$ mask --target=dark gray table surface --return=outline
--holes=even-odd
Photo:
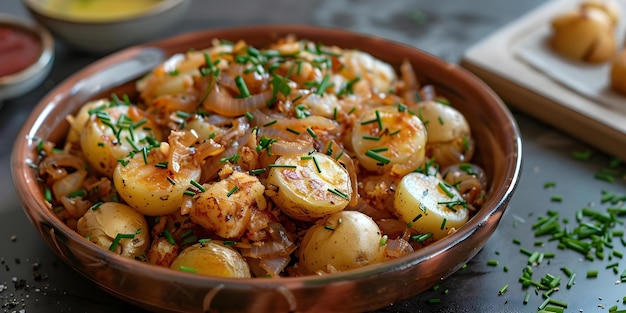
[[[610,157],[596,152],[590,160],[584,162],[572,158],[572,152],[594,149],[529,117],[514,112],[522,133],[524,165],[520,184],[495,234],[468,266],[441,282],[438,288],[382,309],[376,312],[535,312],[544,299],[531,288],[525,288],[517,281],[529,257],[519,252],[521,247],[534,251],[555,252],[555,258],[546,259],[534,269],[533,278],[538,279],[546,274],[564,275],[559,268],[567,267],[578,273],[577,283],[570,289],[565,288],[566,279],[551,297],[569,303],[566,312],[607,312],[612,305],[625,310],[626,285],[618,285],[619,277],[626,267],[626,260],[616,256],[611,259],[588,261],[575,251],[557,249],[555,242],[545,242],[545,246],[536,246],[531,224],[551,209],[573,220],[575,211],[587,206],[600,207],[601,190],[625,195],[624,166],[619,167],[622,177],[611,183],[593,178],[596,173],[609,166]],[[408,0],[378,1],[339,0],[277,1],[263,0],[243,1],[188,0],[194,1],[186,19],[161,36],[165,37],[192,30],[248,24],[281,23],[296,23],[338,27],[385,37],[412,45],[454,63],[458,63],[464,51],[475,43],[543,2],[539,0],[412,1]],[[10,172],[10,154],[18,129],[41,97],[65,78],[96,59],[70,50],[57,40],[55,64],[47,80],[35,90],[24,96],[5,102],[0,110],[0,258],[0,312],[135,312],[139,310],[103,292],[56,257],[38,236],[25,215],[14,190]],[[0,12],[30,18],[19,0],[0,0]],[[598,278],[585,278],[587,270],[599,270]],[[626,252],[618,237],[613,248]],[[619,274],[605,267],[618,262]],[[526,290],[532,291],[529,303],[523,304]],[[556,182],[556,188],[544,189],[545,182]],[[551,197],[558,194],[564,198],[562,202],[551,201]],[[440,304],[428,304],[431,298],[441,298]],[[508,290],[500,296],[498,291],[508,283]],[[488,266],[488,260],[498,260],[498,266]],[[514,239],[522,240],[522,245],[513,244]]]

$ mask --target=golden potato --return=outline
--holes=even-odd
[[[618,24],[621,14],[621,7],[619,3],[615,0],[586,0],[581,3],[580,7],[584,9],[585,8],[595,8],[603,11],[611,19],[611,23],[614,28]]]
[[[77,221],[77,232],[92,242],[104,248],[120,255],[132,258],[140,256],[144,253],[149,246],[150,242],[149,228],[144,216],[140,214],[125,204],[112,202],[106,202],[99,206],[89,210]]]
[[[244,258],[236,251],[230,248],[220,244],[212,242],[207,242],[203,243],[199,243],[184,249],[172,263],[170,268],[175,270],[194,273],[203,275],[224,277],[243,278],[250,278],[251,276],[249,267]]]
[[[590,7],[564,13],[556,17],[552,22],[553,33],[550,42],[552,49],[559,54],[569,59],[574,60],[592,63],[598,63],[605,62],[611,58],[615,52],[616,48],[616,41],[611,18],[602,10],[591,7]]]
[[[304,273],[312,274],[319,273],[324,273],[334,270],[343,271],[358,268],[366,265],[378,263],[384,261],[385,255],[385,247],[379,227],[368,215],[355,211],[343,211],[333,214],[319,221],[306,231],[299,250],[299,269]]]
[[[616,91],[626,96],[626,50],[623,50],[616,56],[612,62],[611,66],[610,77],[611,88]]]
[[[270,169],[267,181],[268,189],[273,189],[267,192],[275,204],[286,214],[295,219],[305,221],[312,221],[342,210],[349,204],[352,193],[350,177],[346,169],[333,158],[323,153],[315,152],[311,154],[282,156],[275,161],[276,166]]]

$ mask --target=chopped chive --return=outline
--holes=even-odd
[[[446,225],[447,219],[445,218],[443,218],[442,221],[440,228],[442,230],[444,230]]]
[[[238,75],[235,79],[236,86],[238,87],[241,99],[242,98],[247,98],[251,96],[251,95],[248,89],[242,76],[240,75]]]
[[[578,160],[585,161],[590,159],[592,155],[592,151],[591,150],[587,150],[585,151],[578,151],[572,152],[571,156],[575,159]]]
[[[558,195],[552,195],[554,196],[550,196],[552,197],[550,198],[552,202],[561,202],[563,201],[563,197]]]
[[[437,304],[441,303],[441,299],[439,298],[430,298],[428,301],[429,304]]]
[[[286,128],[286,130],[294,134],[299,135],[302,133],[298,131],[291,128]]]
[[[179,268],[180,271],[189,273],[193,273],[193,274],[197,273],[197,269],[191,267],[183,266],[185,265],[180,265]]]
[[[186,238],[185,238],[181,244],[183,246],[184,246],[188,245],[193,244],[198,241],[198,238],[195,236],[190,236]]]
[[[375,152],[377,153],[380,152],[388,151],[388,148],[386,147],[380,147],[378,148],[374,148],[369,150]]]
[[[598,275],[598,271],[596,270],[589,270],[588,272],[587,270],[586,277],[589,278],[596,278]]]
[[[387,235],[383,235],[380,240],[380,246],[385,246],[388,238]]]
[[[114,251],[117,247],[118,246],[121,239],[130,239],[134,238],[137,234],[141,233],[142,229],[140,228],[134,233],[130,234],[126,234],[118,233],[114,239],[109,247],[110,252],[111,251]]]
[[[570,269],[566,267],[562,267],[561,270],[569,277],[571,277],[573,273]]]
[[[563,307],[563,308],[567,308],[568,306],[568,304],[562,301],[557,300],[553,298],[548,298],[550,304],[552,304]]]
[[[389,132],[389,136],[394,136],[399,133],[400,133],[401,129],[399,129],[397,130],[390,133]]]
[[[412,222],[415,222],[419,220],[423,215],[421,213],[419,214],[413,218]]]
[[[239,188],[236,184],[235,187],[234,185],[228,193],[227,192],[227,197],[229,197],[236,192]]]
[[[502,295],[508,290],[508,286],[510,285],[506,284],[500,289],[498,294],[501,295]]]
[[[219,161],[221,163],[230,162],[234,164],[235,163],[240,159],[241,155],[237,153],[226,157],[221,158]]]
[[[82,189],[80,189],[69,193],[68,196],[69,198],[82,197],[86,195],[87,194],[86,190]]]
[[[546,182],[543,184],[543,188],[548,189],[548,188],[552,188],[556,187],[556,183],[551,181],[550,182]]]
[[[190,183],[195,187],[202,192],[205,192],[206,190],[206,188],[204,187],[199,183],[194,180],[191,180]]]
[[[246,118],[250,121],[252,121],[254,117],[250,112],[246,112],[245,114]]]
[[[290,165],[274,164],[275,163],[267,165],[271,168],[285,168],[294,169],[298,167],[295,165]]]
[[[195,193],[194,192],[189,190],[185,190],[183,193],[183,195],[189,196],[193,196],[191,197],[195,196]]]
[[[449,197],[451,198],[455,196],[454,195],[443,182],[439,182],[438,185],[441,190]]]
[[[332,156],[333,151],[332,147],[333,143],[333,141],[329,141],[328,146],[327,144],[326,152],[325,154],[330,156],[331,154]]]
[[[349,199],[348,195],[335,188],[333,189],[328,188],[327,191],[328,191],[346,200],[350,200]]]
[[[150,163],[148,161],[148,148],[144,146],[141,150],[143,158],[145,164],[146,164]]]
[[[547,306],[544,308],[545,309],[538,312],[558,313],[562,313],[564,312],[564,308],[555,306]]]
[[[173,185],[176,185],[176,181],[172,178],[168,176],[168,177],[165,178],[169,181],[167,182],[169,182]]]
[[[538,251],[534,251],[528,259],[528,264],[531,265],[536,264],[538,259],[540,255],[540,252]]]
[[[262,126],[264,127],[268,127],[277,123],[277,120],[273,120],[269,122],[267,122],[267,123]]]
[[[337,161],[344,155],[344,151],[342,151],[335,157],[335,161],[336,159]]]
[[[166,168],[168,167],[168,163],[167,161],[163,161],[163,162],[156,163],[155,166],[155,167],[160,168]]]
[[[500,263],[496,260],[492,259],[487,261],[487,265],[492,266],[496,266]]]
[[[376,152],[372,150],[367,150],[366,152],[366,156],[367,156],[377,161],[378,161],[379,164],[385,165],[390,163],[391,161],[390,159],[384,156],[383,156]]]
[[[326,226],[325,224],[324,229],[332,231],[336,230],[334,228],[334,227],[327,225]]]
[[[414,236],[411,237],[411,240],[416,242],[421,243],[425,241],[433,236],[433,233],[431,232],[428,233]]]
[[[164,231],[164,235],[165,237],[171,245],[175,245],[176,243],[176,242],[171,233],[168,229],[165,229]]]
[[[264,168],[258,168],[260,169],[255,169],[249,170],[249,174],[252,175],[258,175],[262,174],[266,172],[266,169]]]
[[[317,138],[317,135],[311,128],[307,127],[306,130],[312,138]]]
[[[362,136],[362,139],[367,140],[380,141],[381,139],[381,137],[379,136],[369,136],[365,135],[367,136]]]
[[[573,285],[575,282],[576,277],[576,273],[572,273],[566,285],[569,290]]]
[[[526,304],[529,302],[530,298],[531,295],[529,291],[526,291],[524,297],[523,303]]]
[[[102,202],[98,202],[96,203],[89,208],[94,211],[98,209],[99,208],[105,203]]]
[[[379,110],[376,110],[375,113],[376,116],[376,120],[378,124],[379,130],[382,130],[383,129],[382,120],[380,116],[380,114]]]
[[[323,78],[321,82],[320,82],[316,91],[315,92],[316,94],[322,96],[325,91],[325,90],[334,85],[332,82],[329,82],[330,77],[329,74],[326,74]]]
[[[182,111],[177,111],[176,110],[175,115],[180,118],[185,119],[189,118],[191,115],[189,113]]]
[[[318,172],[319,173],[323,172],[322,171],[316,158],[314,157],[312,157],[313,161]]]

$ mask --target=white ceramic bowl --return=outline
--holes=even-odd
[[[12,73],[4,76],[0,76],[0,101],[20,96],[40,85],[49,73],[53,63],[54,55],[54,42],[52,37],[47,30],[31,22],[6,14],[0,14],[0,28],[7,28],[15,31],[33,35],[39,42],[41,46],[41,50],[33,63],[18,72]]]
[[[21,0],[34,18],[40,23],[46,27],[57,37],[75,49],[94,54],[106,54],[125,47],[153,39],[183,17],[190,2],[189,0],[164,0],[141,13],[128,15],[122,17],[103,20],[94,20],[78,18],[70,18],[52,13],[46,9],[46,2],[51,0]]]

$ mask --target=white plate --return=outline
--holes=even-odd
[[[556,55],[544,43],[550,31],[550,22],[557,14],[576,8],[580,2],[568,0],[552,0],[530,12],[481,41],[465,52],[461,64],[489,84],[511,107],[556,127],[608,153],[626,160],[626,102],[626,98],[615,93],[608,88],[608,64],[592,65],[568,61]],[[623,20],[618,27],[617,36],[621,50],[625,24]],[[621,3],[625,8],[626,3]]]

